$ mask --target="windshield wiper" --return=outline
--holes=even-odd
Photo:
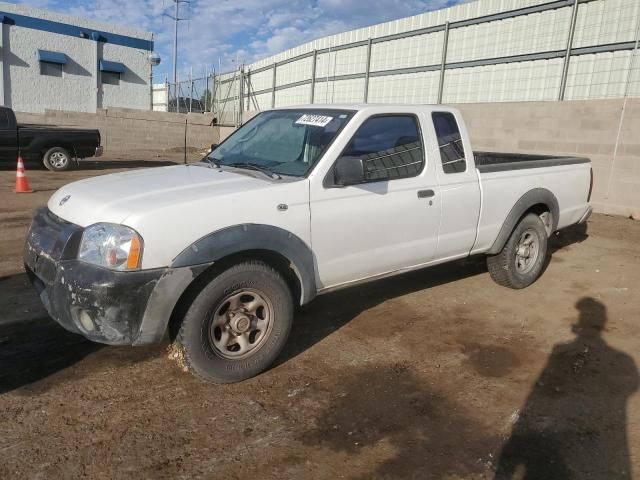
[[[220,163],[215,158],[209,157],[208,155],[204,157],[204,160],[206,160],[212,168],[218,168],[220,167]]]
[[[266,167],[255,163],[245,162],[235,162],[237,163],[222,164],[220,165],[225,166],[232,167],[251,170],[258,171],[264,174],[273,179],[281,179],[280,175],[270,170]]]

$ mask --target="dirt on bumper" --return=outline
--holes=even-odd
[[[81,227],[66,222],[54,216],[46,208],[37,211],[27,236],[24,252],[25,268],[49,315],[67,330],[80,334],[93,341],[110,344],[133,344],[140,335],[142,322],[149,298],[157,283],[167,269],[158,269],[129,272],[117,272],[75,260],[82,231]]]

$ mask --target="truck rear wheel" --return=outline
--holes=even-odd
[[[250,261],[233,266],[218,275],[202,289],[187,311],[176,340],[182,351],[185,365],[195,375],[206,381],[216,383],[233,383],[255,376],[268,368],[282,351],[290,331],[293,318],[293,301],[291,291],[282,276],[267,264],[257,261]]]
[[[43,161],[44,165],[48,170],[53,171],[66,171],[72,167],[72,158],[69,152],[65,149],[61,147],[53,147],[46,152],[43,157]]]
[[[532,213],[525,216],[516,227],[499,254],[487,257],[487,264],[489,272],[493,280],[500,285],[515,289],[522,289],[534,283],[542,272],[547,252],[548,237],[544,223],[538,215]]]

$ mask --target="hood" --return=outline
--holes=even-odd
[[[275,185],[271,181],[241,173],[219,170],[196,164],[144,169],[89,178],[66,185],[54,193],[48,203],[48,208],[56,215],[65,220],[83,227],[99,222],[124,223],[127,218],[136,211],[154,210],[166,206],[175,206],[182,203],[215,201],[216,197],[269,188]]]

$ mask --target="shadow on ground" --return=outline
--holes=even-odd
[[[549,252],[551,255],[557,251],[570,246],[571,245],[583,242],[589,237],[588,232],[588,226],[587,222],[582,224],[577,224],[559,231],[552,236],[549,241]]]
[[[576,337],[572,341],[555,345],[543,370],[520,412],[512,433],[500,454],[495,480],[524,479],[562,480],[592,478],[631,480],[632,476],[627,431],[627,400],[638,388],[638,370],[632,358],[608,345],[603,338],[607,317],[606,306],[594,298],[584,297],[575,305],[580,317],[572,329]]]
[[[502,415],[513,420],[513,429],[506,439],[500,435],[497,426],[488,427],[483,420],[483,413],[464,402],[450,398],[438,390],[438,385],[412,369],[410,361],[392,364],[373,364],[341,368],[329,403],[314,413],[313,427],[300,435],[299,440],[306,445],[325,448],[348,455],[353,466],[368,469],[353,478],[407,479],[488,478],[495,473],[494,480],[562,480],[595,479],[628,480],[632,478],[627,430],[627,401],[638,388],[638,370],[631,356],[610,347],[602,337],[607,319],[605,305],[587,296],[577,303],[578,320],[573,327],[574,341],[554,345],[545,367],[533,386],[524,406],[515,413],[507,411]]]
[[[66,331],[49,318],[25,274],[0,278],[0,362],[0,394],[4,393],[45,378],[78,362],[88,355],[98,350],[101,346],[86,340],[82,337]]]
[[[468,260],[454,262],[408,273],[319,296],[312,303],[300,308],[296,315],[291,334],[284,351],[276,364],[282,364],[307,350],[327,336],[338,330],[362,313],[390,299],[476,275],[488,271],[483,258],[473,258]]]
[[[368,479],[410,479],[479,478],[471,475],[490,469],[490,453],[499,448],[500,440],[498,436],[490,433],[479,421],[473,419],[471,413],[463,406],[447,398],[425,382],[404,363],[390,365],[369,365],[362,367],[344,369],[336,382],[335,391],[339,393],[324,410],[315,413],[316,428],[301,435],[299,439],[305,445],[327,448],[348,454],[354,465],[358,465],[357,457],[362,451],[374,455],[376,459],[374,470],[349,478]]]
[[[24,387],[29,386],[25,393],[42,393],[55,383],[54,376],[99,352],[100,358],[73,371],[76,377],[89,375],[115,365],[123,366],[145,360],[162,353],[163,346],[149,347],[111,347],[88,341],[83,337],[65,330],[52,320],[42,306],[35,290],[30,284],[25,273],[0,278],[0,394]]]

